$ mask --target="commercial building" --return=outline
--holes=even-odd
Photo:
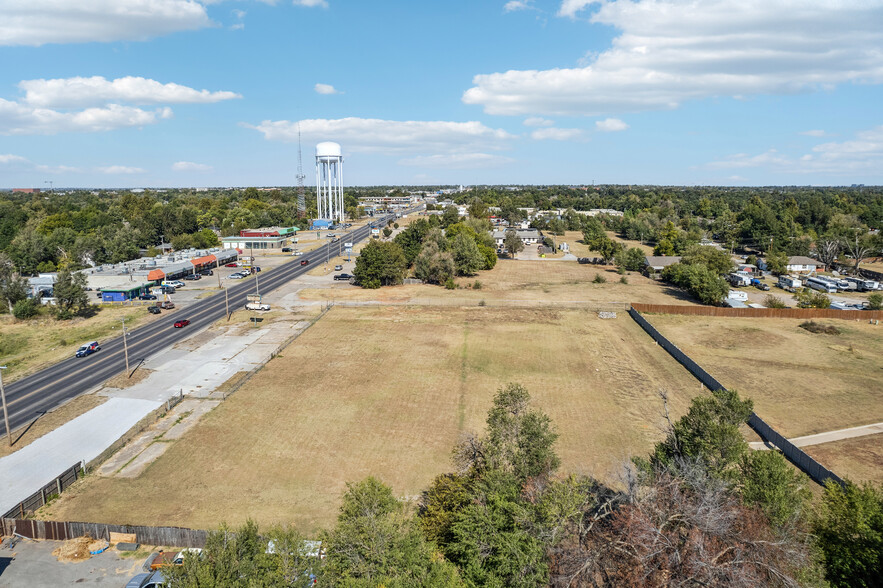
[[[247,229],[240,231],[238,236],[225,237],[221,239],[225,249],[236,249],[243,251],[247,249],[270,250],[277,250],[290,245],[292,240],[300,229],[293,226],[291,227],[271,227],[255,229]]]

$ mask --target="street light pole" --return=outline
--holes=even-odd
[[[129,376],[129,363],[127,345],[127,333],[125,323],[125,318],[121,318],[122,324],[123,335],[124,351],[126,367],[126,373],[127,379]]]
[[[10,447],[12,446],[11,432],[8,418],[8,414],[5,396],[5,392],[3,387],[2,378],[2,370],[7,369],[7,366],[0,366],[0,402],[2,402],[3,412],[5,425],[7,433],[8,442]]]

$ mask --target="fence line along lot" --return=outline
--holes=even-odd
[[[495,390],[515,380],[527,386],[538,406],[552,417],[561,435],[558,445],[564,471],[582,471],[615,482],[622,463],[632,455],[645,454],[662,435],[663,419],[658,390],[667,389],[675,418],[684,412],[699,387],[693,378],[662,349],[649,343],[642,329],[626,316],[605,321],[589,310],[564,309],[407,307],[335,308],[134,479],[87,478],[45,509],[40,516],[57,520],[79,519],[98,522],[214,528],[221,520],[235,525],[250,517],[261,523],[294,522],[306,532],[332,524],[346,483],[372,474],[391,484],[398,496],[415,497],[439,473],[451,471],[450,450],[463,431],[481,431]],[[142,500],[142,496],[163,496],[162,500]]]
[[[662,315],[652,315],[653,325],[725,386],[753,399],[756,412],[780,433],[790,438],[863,425],[883,421],[883,326],[861,321],[821,320],[822,324],[836,327],[841,334],[812,333],[800,327],[801,321],[785,318],[732,318]]]

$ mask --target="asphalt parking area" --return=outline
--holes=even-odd
[[[12,549],[7,548],[8,538],[0,549],[0,588],[48,588],[62,586],[98,585],[103,586],[124,586],[128,579],[140,572],[145,558],[123,557],[115,549],[109,549],[84,561],[67,563],[59,562],[52,552],[64,543],[59,541],[20,540]]]

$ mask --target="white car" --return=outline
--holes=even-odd
[[[295,252],[291,254],[294,256],[302,256],[304,253],[300,251],[295,251]]]
[[[229,276],[228,275],[228,279],[243,279],[247,276],[241,273],[234,273]]]

